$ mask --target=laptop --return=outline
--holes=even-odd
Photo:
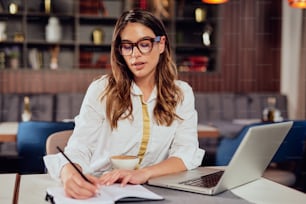
[[[215,167],[199,167],[195,169],[174,174],[153,178],[148,181],[149,185],[168,188],[209,195],[215,195],[230,189],[240,186],[258,179],[262,177],[263,173],[268,165],[292,126],[294,122],[290,121],[291,122],[286,122],[262,125],[249,128],[227,167],[219,169]],[[205,183],[209,180],[209,184]],[[216,181],[213,179],[217,178]]]

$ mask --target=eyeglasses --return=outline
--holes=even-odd
[[[161,36],[158,36],[154,38],[145,38],[140,40],[135,43],[127,42],[122,42],[119,46],[119,50],[122,56],[128,56],[132,55],[135,46],[137,47],[141,54],[147,54],[151,52],[152,51],[154,42],[160,42],[161,38]]]

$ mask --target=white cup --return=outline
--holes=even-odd
[[[136,169],[137,166],[139,162],[139,158],[137,156],[125,155],[115,155],[110,158],[113,170],[114,169],[123,169],[132,170]]]

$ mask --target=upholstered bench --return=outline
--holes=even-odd
[[[78,113],[80,109],[85,93],[60,93],[56,94],[0,94],[0,122],[15,121],[21,121],[21,116],[23,109],[24,97],[27,96],[30,98],[30,104],[32,115],[31,120],[38,121],[61,121],[65,119],[73,119]]]

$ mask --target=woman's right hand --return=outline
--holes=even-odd
[[[98,178],[95,177],[90,175],[84,175],[93,183],[90,183],[83,179],[82,177],[73,166],[69,163],[62,168],[61,173],[61,180],[64,186],[64,190],[67,196],[70,197],[77,199],[84,199],[95,196],[97,193],[99,189],[99,182]],[[77,166],[81,171],[81,168],[78,164]]]

